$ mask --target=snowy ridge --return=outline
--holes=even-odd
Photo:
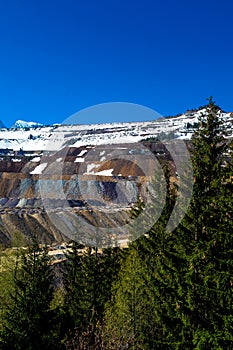
[[[176,138],[190,140],[197,126],[199,114],[205,113],[205,109],[187,112],[179,116],[159,119],[154,121],[138,122],[113,123],[103,124],[79,125],[68,125],[58,124],[50,126],[41,126],[36,123],[33,128],[31,122],[25,127],[21,123],[21,128],[15,129],[0,129],[0,150],[8,149],[15,151],[23,150],[24,151],[39,151],[52,150],[57,151],[65,146],[80,147],[80,146],[129,143],[135,143],[144,139],[155,138],[159,138],[160,140]],[[228,137],[233,137],[233,113],[224,113],[219,111],[224,119],[228,134]],[[83,154],[80,154],[76,162],[82,162],[81,158]]]
[[[18,120],[13,124],[12,128],[33,128],[41,126],[43,126],[43,124],[36,122],[27,122],[22,120]]]

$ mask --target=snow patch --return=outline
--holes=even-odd
[[[78,155],[78,157],[81,157],[87,153],[87,150],[81,150],[81,151]]]
[[[48,163],[44,163],[40,164],[32,171],[29,173],[33,175],[34,174],[42,174],[43,170],[46,168],[47,164]]]
[[[32,159],[31,162],[40,162],[41,157],[40,159],[40,157],[36,157]]]
[[[112,173],[113,169],[109,169],[101,171],[95,173],[95,175],[106,176],[112,176]]]
[[[87,164],[87,172],[83,174],[86,175],[94,175],[95,174],[94,171],[92,171],[94,168],[99,167],[99,164],[95,164],[91,163],[93,164]]]
[[[74,162],[77,163],[83,163],[84,162],[84,158],[80,157],[77,157]]]

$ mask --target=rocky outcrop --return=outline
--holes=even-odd
[[[122,225],[127,221],[130,207],[143,193],[143,188],[148,180],[148,175],[153,175],[153,165],[150,152],[144,147],[123,144],[111,147],[87,148],[67,148],[55,153],[50,153],[38,158],[14,155],[9,159],[9,155],[0,162],[0,242],[5,245],[9,245],[17,231],[27,238],[37,234],[40,241],[50,243],[63,241],[67,239],[64,235],[52,221],[48,211],[56,213],[58,221],[60,211],[72,212],[94,225],[103,224],[110,227]],[[137,158],[140,154],[143,159],[143,168],[137,164]],[[104,210],[112,209],[112,213],[105,216]],[[159,153],[159,149],[155,147],[152,152]],[[85,159],[78,155],[86,153]],[[62,221],[66,220],[64,214]]]

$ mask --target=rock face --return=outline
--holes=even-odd
[[[66,220],[64,211],[75,213],[94,225],[102,224],[111,227],[115,225],[123,225],[127,220],[130,208],[144,192],[149,178],[154,173],[152,152],[146,146],[127,144],[121,144],[97,147],[65,148],[57,152],[51,152],[40,157],[35,155],[28,156],[15,154],[10,157],[6,155],[0,163],[0,243],[9,246],[15,234],[20,232],[24,236],[29,238],[35,233],[41,241],[49,243],[63,241],[68,239],[53,222],[49,213],[56,213],[58,222],[63,211],[62,222]],[[161,146],[156,147],[150,143],[148,144],[155,154],[161,152]],[[80,161],[80,154],[85,155],[85,161]],[[143,160],[143,167],[137,163],[139,159]],[[105,210],[112,210],[111,214],[105,215]]]
[[[75,231],[81,231],[86,222],[94,227],[121,227],[127,222],[132,205],[140,198],[144,200],[148,192],[148,185],[155,173],[159,174],[158,160],[171,163],[174,175],[177,171],[172,154],[168,152],[170,140],[182,140],[188,145],[191,137],[198,124],[198,115],[205,113],[205,109],[187,112],[179,116],[148,122],[88,125],[55,125],[46,127],[29,125],[23,129],[0,129],[0,244],[10,245],[15,234],[19,232],[26,238],[36,234],[40,241],[50,243],[63,241],[68,239],[66,228]],[[233,113],[222,113],[226,123],[227,134],[230,139],[233,134],[232,124],[233,120]],[[80,227],[76,227],[73,221],[74,216],[82,219]],[[176,151],[176,147],[170,146],[170,151]]]

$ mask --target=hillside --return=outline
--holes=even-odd
[[[7,245],[11,242],[13,235],[18,231],[29,238],[33,231],[37,233],[43,242],[59,242],[69,239],[71,232],[77,232],[81,219],[73,222],[72,215],[78,215],[89,224],[93,225],[93,234],[98,225],[113,227],[120,227],[127,219],[129,210],[140,196],[143,200],[148,185],[155,172],[155,159],[171,162],[173,169],[173,176],[177,171],[175,160],[171,157],[172,140],[189,143],[198,121],[198,117],[205,109],[190,111],[179,116],[144,122],[85,125],[55,125],[43,127],[36,125],[30,127],[26,126],[16,129],[6,129],[0,130],[0,242]],[[223,113],[229,139],[233,134],[233,129],[232,125],[233,113]],[[86,227],[89,235],[90,225]]]
[[[24,128],[22,122],[18,129],[10,129],[0,130],[0,149],[7,149],[17,151],[21,149],[25,151],[32,151],[57,150],[67,146],[79,147],[89,145],[113,144],[120,143],[134,143],[146,138],[153,137],[157,137],[161,139],[167,138],[190,139],[198,121],[198,117],[201,113],[205,113],[205,108],[194,111],[189,111],[178,116],[159,119],[153,121],[141,122],[121,123],[74,125],[68,125],[58,124],[50,126],[41,126],[37,123],[31,122],[27,122]],[[223,116],[230,137],[233,133],[232,129],[233,113],[226,113],[219,111]]]

